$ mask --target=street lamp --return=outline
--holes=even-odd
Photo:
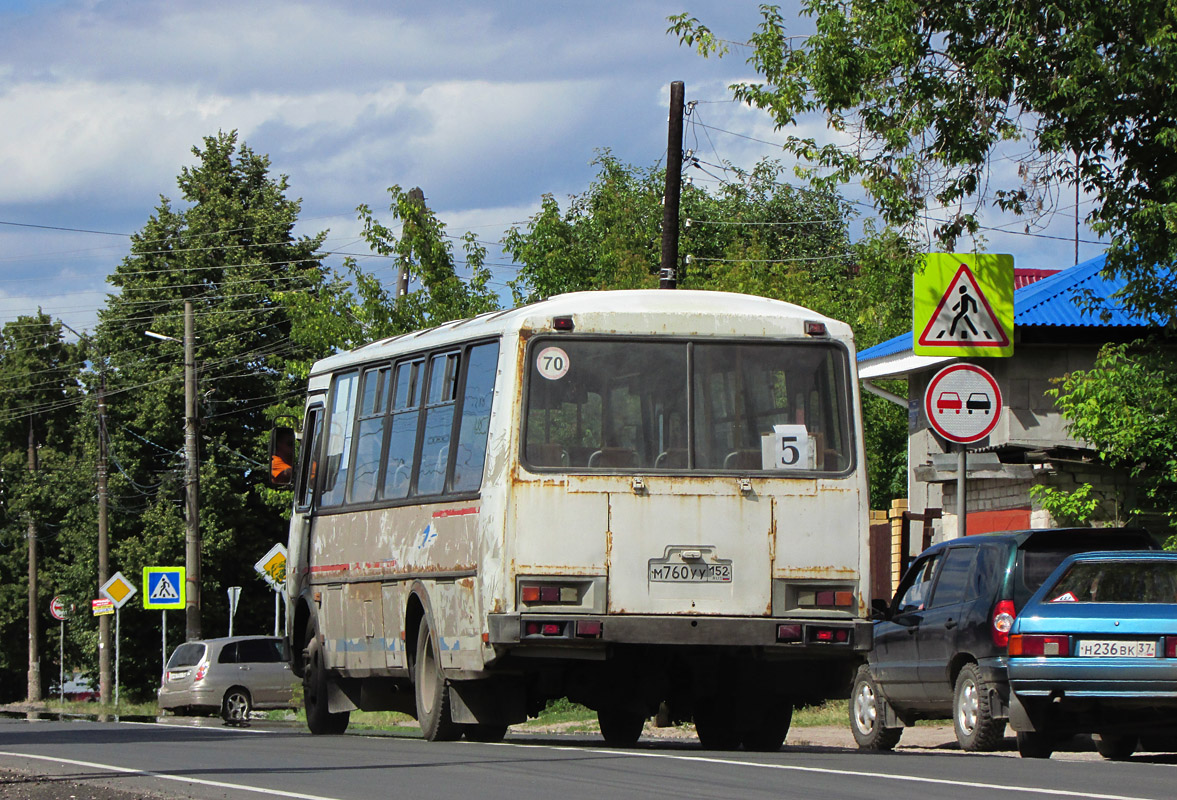
[[[185,553],[186,641],[201,639],[200,607],[201,567],[201,537],[199,525],[199,479],[197,439],[196,382],[194,346],[194,317],[192,301],[186,300],[184,304],[184,340],[151,331],[143,332],[149,337],[184,344],[185,402],[185,453],[186,459],[185,484],[186,548]]]

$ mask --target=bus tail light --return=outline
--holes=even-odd
[[[818,321],[811,321],[807,320],[804,324],[805,334],[812,336],[828,336],[828,331],[824,322]]]
[[[520,599],[523,604],[540,604],[544,605],[561,604],[575,604],[580,602],[580,593],[577,586],[572,584],[525,584],[520,586]]]
[[[1027,657],[1044,656],[1070,656],[1070,644],[1069,637],[1064,635],[1009,635],[1008,640],[1008,655],[1013,656],[1023,656]]]
[[[834,587],[800,591],[798,591],[796,606],[805,609],[811,608],[832,609],[850,611],[855,609],[856,598],[853,590]]]
[[[603,626],[601,621],[597,620],[581,620],[576,622],[576,636],[579,638],[601,638],[603,631]]]
[[[827,644],[847,644],[850,639],[850,629],[842,627],[817,627],[815,626],[810,628],[811,640],[818,643]]]
[[[793,643],[802,641],[802,626],[796,622],[789,624],[778,624],[777,637],[778,642]]]
[[[992,640],[997,647],[1007,647],[1009,640],[1009,634],[1016,617],[1016,612],[1013,602],[1009,600],[1001,600],[995,606],[991,620],[991,634]]]

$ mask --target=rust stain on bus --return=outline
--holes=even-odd
[[[859,576],[858,571],[852,568],[829,566],[811,566],[807,567],[791,568],[785,570],[774,570],[774,578],[803,579],[825,579],[856,580]]]

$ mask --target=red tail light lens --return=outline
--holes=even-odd
[[[201,664],[197,669],[195,674],[194,681],[201,681],[206,676],[208,669],[208,664]]]
[[[1177,635],[1165,636],[1165,657],[1170,658],[1177,658]]]
[[[1037,657],[1046,656],[1070,656],[1070,641],[1068,636],[1062,635],[1013,635],[1008,637],[1009,656]]]
[[[1016,617],[1016,612],[1013,602],[1009,600],[999,601],[994,609],[991,621],[991,634],[994,644],[999,647],[1007,647],[1009,640],[1009,633]]]
[[[780,642],[798,642],[802,641],[802,625],[793,623],[795,624],[778,624],[777,639]]]

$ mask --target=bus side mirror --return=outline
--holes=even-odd
[[[291,488],[293,484],[293,478],[295,458],[295,431],[292,427],[276,426],[271,431],[269,450],[270,462],[269,485],[274,488]]]

